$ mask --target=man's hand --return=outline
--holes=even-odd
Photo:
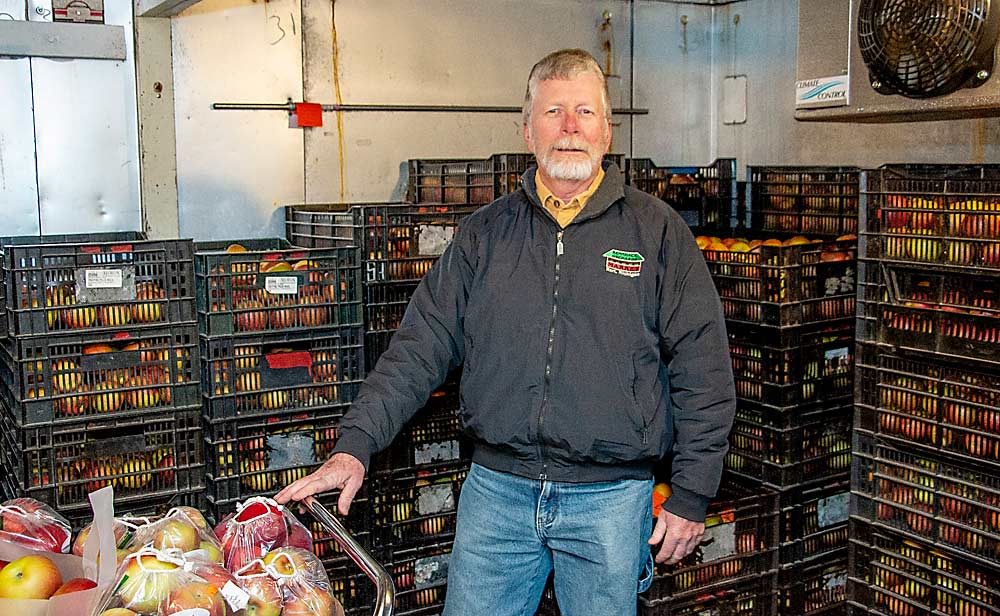
[[[675,564],[693,551],[703,538],[705,528],[704,523],[695,522],[682,518],[662,509],[659,514],[657,522],[652,535],[648,541],[650,545],[656,545],[662,542],[660,549],[654,558],[657,563]]]
[[[351,502],[363,483],[365,472],[363,464],[354,456],[344,453],[337,453],[313,473],[288,485],[275,496],[276,501],[283,504],[289,501],[301,501],[308,497],[319,493],[337,489],[342,490],[337,503],[341,515],[347,516]]]

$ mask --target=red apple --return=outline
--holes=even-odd
[[[280,616],[282,609],[282,593],[277,582],[268,575],[259,571],[244,578],[242,570],[237,576],[237,581],[241,588],[251,596],[246,608],[246,616]],[[252,565],[258,569],[260,565]]]
[[[169,597],[165,609],[160,611],[165,614],[171,614],[199,608],[206,612],[198,612],[204,616],[226,616],[227,612],[225,600],[219,592],[219,588],[205,582],[189,582],[173,590]]]
[[[43,555],[37,554],[21,557],[11,562],[0,571],[0,598],[15,599],[48,599],[62,584],[61,574],[55,564]]]
[[[92,580],[84,578],[74,578],[62,584],[51,596],[55,596],[72,593],[90,589],[96,587],[97,583]]]
[[[286,542],[286,546],[292,547],[296,547],[311,551],[313,548],[313,537],[306,527],[296,521],[289,525],[288,534]]]

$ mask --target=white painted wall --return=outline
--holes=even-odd
[[[325,113],[322,129],[289,129],[283,112],[211,111],[212,102],[283,102],[288,98],[324,103],[335,103],[331,8],[335,7],[342,100],[347,104],[521,105],[529,68],[547,52],[570,46],[583,47],[602,59],[599,26],[604,10],[611,10],[617,51],[613,68],[621,67],[627,82],[629,26],[626,1],[563,0],[481,2],[470,0],[379,0],[303,1],[300,16],[297,1],[205,0],[173,19],[174,78],[176,91],[178,184],[181,235],[204,239],[283,235],[282,220],[274,204],[341,200],[360,201],[401,199],[405,191],[405,165],[407,158],[486,157],[493,153],[524,151],[519,114],[445,113],[343,113],[344,177],[340,178],[340,150],[335,113]],[[615,152],[628,146],[628,119],[615,129]],[[616,87],[614,106],[628,106],[627,85]],[[278,24],[286,30],[279,42]]]

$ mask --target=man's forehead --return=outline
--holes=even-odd
[[[543,80],[539,82],[539,93],[554,95],[560,94],[587,95],[601,96],[601,83],[596,77],[587,73],[582,73],[575,76],[567,78],[555,78]]]

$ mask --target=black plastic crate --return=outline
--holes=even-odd
[[[191,322],[156,328],[124,328],[117,331],[9,338],[0,345],[0,393],[16,425],[26,426],[79,421],[85,417],[99,423],[112,415],[119,419],[200,404],[199,367],[196,324]]]
[[[471,446],[462,434],[458,413],[460,406],[458,378],[452,377],[440,388],[432,394],[425,405],[416,414],[387,448],[373,457],[370,472],[380,472],[414,467],[420,470],[423,466],[444,462],[471,461]]]
[[[779,524],[779,505],[777,492],[732,481],[724,477],[717,496],[711,501],[707,512],[705,538],[693,553],[675,565],[655,564],[653,583],[641,600],[645,605],[669,598],[675,599],[707,593],[713,593],[776,569],[778,562]]]
[[[913,537],[852,520],[850,530],[848,600],[852,614],[869,614],[885,616],[944,614],[958,616],[985,616],[998,613],[1000,607],[1000,571],[939,550]]]
[[[406,309],[418,284],[416,281],[409,283],[379,284],[366,285],[364,306],[365,318],[365,357],[367,371],[373,369],[382,353],[387,349],[393,335],[400,325]]]
[[[780,616],[840,616],[846,614],[847,579],[848,575],[847,529],[845,521],[843,546],[834,554],[828,554],[826,558],[818,561],[797,564],[781,570],[778,577],[778,604],[776,613]]]
[[[209,338],[201,338],[202,363],[206,417],[210,420],[249,416],[346,404],[354,400],[365,374],[361,326],[346,326],[340,328],[309,333],[287,334],[274,339],[267,335]]]
[[[364,262],[364,279],[366,283],[403,282],[417,282],[427,273],[450,243],[461,220],[478,209],[479,205],[343,204],[317,204],[286,207],[286,234],[290,242],[297,244],[316,245],[326,241],[335,242],[353,241],[361,250],[361,257]]]
[[[877,526],[888,527],[907,536],[918,537],[938,548],[961,554],[971,559],[977,559],[988,567],[1000,570],[1000,477],[957,464],[949,459],[936,459],[897,449],[868,436],[859,434],[856,438],[853,478],[854,497],[852,514]]]
[[[283,239],[258,239],[227,242],[198,242],[195,247],[195,268],[199,329],[204,336],[214,336],[312,331],[361,323],[361,265],[359,251],[353,247],[339,247],[316,249],[294,247]],[[234,245],[242,246],[242,251],[231,249]]]
[[[373,528],[376,535],[375,544],[391,561],[398,552],[440,543],[453,541],[459,492],[470,467],[470,460],[454,460],[386,471],[378,471],[369,478],[373,504]]]
[[[644,595],[639,596],[638,615],[643,616],[767,616],[775,614],[776,607],[776,573],[771,571],[739,582],[727,583],[701,593],[687,593],[677,597],[667,596],[651,599]]]
[[[899,265],[884,262],[866,261],[864,265],[865,278],[869,280],[863,311],[868,337],[882,343],[902,348],[1000,364],[1000,276],[930,270],[922,266]]]
[[[422,204],[482,205],[487,204],[502,196],[513,192],[520,188],[522,175],[536,163],[533,153],[500,153],[485,159],[465,159],[459,158],[437,159],[412,159],[408,161],[407,202]],[[621,170],[626,162],[622,154],[608,154],[603,158],[607,162],[614,162]]]
[[[6,315],[6,333],[10,336],[27,336],[57,333],[107,331],[124,327],[162,327],[166,324],[193,321],[195,317],[193,264],[193,245],[191,240],[146,240],[141,233],[110,233],[66,236],[19,236],[0,239],[2,247],[3,293]]]
[[[842,397],[853,393],[854,351],[854,320],[849,318],[824,323],[819,326],[799,327],[793,344],[785,346],[778,344],[772,327],[743,326],[737,323],[728,324],[729,346],[737,397],[742,400],[756,401],[776,406],[784,406]]]
[[[452,549],[452,541],[448,540],[414,548],[395,551],[383,565],[392,577],[396,589],[394,614],[413,616],[426,616],[440,614],[444,605],[447,588],[448,565]]]
[[[761,244],[743,251],[709,249],[710,244],[701,250],[719,294],[726,320],[746,323],[785,326],[825,321],[854,316],[855,311],[857,264],[855,255],[856,239],[803,242],[785,246]]]
[[[162,410],[155,416],[132,417],[119,419],[113,415],[100,421],[84,420],[75,423],[23,428],[15,426],[7,409],[0,409],[0,448],[8,491],[18,496],[28,496],[49,504],[65,515],[82,515],[90,510],[89,493],[107,485],[114,485],[116,507],[121,511],[171,500],[177,495],[203,489],[205,482],[204,453],[200,412],[197,407],[186,410]]]
[[[861,173],[861,232],[870,237],[864,257],[894,262],[934,266],[946,271],[966,271],[973,269],[1000,274],[1000,165],[893,165]]]
[[[855,423],[856,428],[904,446],[917,447],[932,454],[969,464],[987,464],[995,474],[1000,467],[1000,375],[993,371],[982,370],[974,366],[939,362],[925,357],[914,357],[893,353],[890,349],[862,343],[859,348],[856,390],[858,407]]]
[[[751,218],[748,227],[760,231],[829,236],[833,237],[858,233],[859,175],[861,170],[856,167],[786,166],[748,166],[747,171],[747,209]]]
[[[801,569],[806,562],[811,563],[821,558],[825,562],[836,552],[846,550],[851,486],[847,476],[840,480],[828,481],[821,485],[813,487],[795,487],[781,492],[781,542],[780,561],[783,569],[792,566]]]
[[[276,412],[263,415],[212,420],[205,423],[205,441],[208,500],[216,516],[232,510],[236,502],[258,495],[272,496],[283,487],[311,473],[329,458],[340,435],[340,422],[348,405],[340,405]]]
[[[729,229],[736,226],[737,204],[736,159],[719,159],[705,166],[684,166],[666,167],[658,166],[649,158],[630,158],[625,160],[625,174],[627,183],[668,203],[678,212],[689,226],[705,230]]]
[[[760,481],[779,490],[801,484],[830,480],[850,472],[851,448],[850,433],[852,418],[850,398],[846,398],[834,403],[823,402],[787,408],[777,408],[750,402],[739,402],[729,441],[730,447],[725,459],[726,469],[739,476],[751,481]]]

